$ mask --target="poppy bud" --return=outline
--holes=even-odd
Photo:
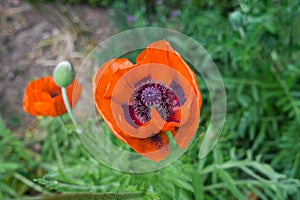
[[[58,86],[62,87],[66,87],[70,85],[73,81],[75,77],[75,71],[71,63],[67,61],[63,61],[59,63],[54,70],[53,75],[55,82]]]
[[[229,19],[229,20],[232,25],[234,29],[236,29],[240,28],[243,24],[243,16],[241,12],[242,11],[235,11],[231,13],[230,12]]]

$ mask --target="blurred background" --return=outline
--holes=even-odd
[[[115,192],[119,193],[134,192],[143,192],[145,199],[300,199],[300,30],[300,0],[231,0],[227,1],[215,0],[186,0],[182,1],[150,0],[123,0],[65,0],[61,1],[47,0],[38,1],[0,0],[0,199],[38,196],[42,194],[80,192],[92,193]],[[56,64],[63,60],[70,60],[77,69],[91,50],[102,41],[112,35],[132,28],[149,26],[162,27],[176,30],[193,38],[207,50],[216,64],[223,78],[227,96],[227,113],[226,122],[220,139],[212,152],[204,159],[197,158],[205,129],[209,123],[209,92],[203,88],[203,107],[201,113],[201,124],[197,135],[189,150],[178,161],[159,171],[142,174],[129,174],[116,171],[102,165],[92,158],[71,128],[63,126],[61,120],[54,118],[34,118],[23,111],[22,104],[24,91],[28,82],[39,77],[51,74]],[[69,120],[67,116],[63,116],[65,121]]]

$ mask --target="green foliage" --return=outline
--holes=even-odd
[[[32,188],[40,192],[44,190],[41,187],[37,185],[30,180],[36,175],[40,173],[39,167],[33,157],[39,157],[25,147],[21,140],[16,139],[16,138],[5,126],[0,115],[0,199],[7,197],[17,197],[21,195],[25,192],[30,188]]]
[[[139,174],[129,174],[116,171],[100,164],[91,157],[82,146],[79,140],[70,127],[66,129],[62,123],[69,123],[69,119],[65,116],[62,118],[42,118],[39,129],[47,131],[40,154],[42,159],[37,164],[45,170],[46,174],[41,178],[34,179],[33,182],[23,177],[27,191],[29,187],[44,193],[51,191],[66,193],[64,195],[39,197],[39,199],[47,198],[68,199],[71,195],[73,199],[95,194],[99,194],[98,198],[104,193],[126,193],[139,194],[135,192],[144,192],[147,199],[191,199],[195,198],[200,199],[220,199],[220,194],[225,197],[229,197],[234,196],[240,199],[246,199],[249,194],[253,192],[262,199],[286,199],[292,194],[296,195],[300,188],[300,184],[299,180],[290,178],[283,174],[278,173],[268,164],[261,162],[261,156],[253,159],[252,152],[249,150],[246,158],[242,160],[238,159],[234,147],[229,149],[220,143],[216,147],[211,155],[202,160],[197,159],[200,141],[198,138],[186,155],[171,165],[161,170],[149,173]],[[16,162],[15,164],[6,164],[1,166],[2,172],[16,171],[20,163]],[[22,147],[22,143],[18,140],[22,152],[17,153],[17,155],[23,155],[27,150]],[[41,185],[46,189],[39,188]]]
[[[144,196],[144,194],[142,193],[128,193],[124,194],[114,193],[96,194],[86,193],[71,193],[67,194],[58,194],[46,195],[39,197],[22,198],[17,200],[80,200],[84,199],[101,200],[114,200],[133,199],[140,198]]]
[[[251,151],[253,155],[260,155],[259,164],[267,164],[270,169],[278,171],[288,177],[299,179],[300,162],[299,157],[300,98],[299,93],[300,89],[299,34],[299,28],[300,14],[298,1],[231,1],[224,3],[217,1],[187,1],[177,2],[170,6],[166,1],[159,1],[163,4],[152,1],[151,5],[143,1],[137,4],[130,0],[126,2],[116,2],[113,6],[114,12],[112,16],[116,26],[123,30],[130,28],[146,26],[160,26],[175,29],[184,33],[196,40],[205,47],[216,63],[222,75],[227,92],[227,118],[222,137],[219,143],[224,152],[232,151],[234,145],[235,157],[239,161],[247,158],[247,152]],[[224,177],[217,180],[223,183],[237,199],[242,199],[241,194],[248,194],[240,188],[236,190],[234,182],[236,175],[241,176],[240,170],[227,172],[221,170],[211,178]],[[275,196],[269,195],[270,191],[261,192],[262,188],[247,189],[263,199],[287,199],[292,192],[287,195],[276,193]],[[205,103],[201,116],[204,124],[209,122],[209,116],[205,115]],[[172,11],[178,7],[178,16],[172,16]],[[230,159],[229,155],[222,153],[223,161]],[[134,15],[136,20],[128,21],[127,16]],[[204,91],[204,101],[207,102],[207,91]],[[226,196],[213,198],[227,199],[231,197]],[[296,199],[300,195],[295,193],[292,197]],[[266,186],[262,183],[261,188]]]

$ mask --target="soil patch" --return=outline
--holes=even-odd
[[[22,107],[24,91],[29,81],[36,78],[46,75],[50,75],[55,65],[63,60],[69,60],[74,64],[75,68],[80,65],[86,55],[93,47],[113,34],[108,15],[108,11],[103,8],[93,8],[86,5],[76,5],[76,6],[56,4],[41,4],[34,6],[23,1],[17,0],[4,0],[0,2],[0,97],[0,114],[6,123],[11,128],[20,128],[31,124],[35,118],[24,112]]]

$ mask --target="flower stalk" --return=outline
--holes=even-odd
[[[67,109],[67,111],[71,119],[73,124],[74,124],[74,125],[77,130],[77,124],[71,108],[68,98],[67,91],[66,87],[61,87],[63,99],[64,101],[64,103]]]
[[[68,97],[67,91],[67,87],[74,81],[75,77],[75,71],[71,63],[67,61],[61,61],[56,67],[53,73],[54,78],[57,85],[61,87],[62,95],[65,106],[73,124],[77,130],[77,124],[74,116],[72,110]]]

